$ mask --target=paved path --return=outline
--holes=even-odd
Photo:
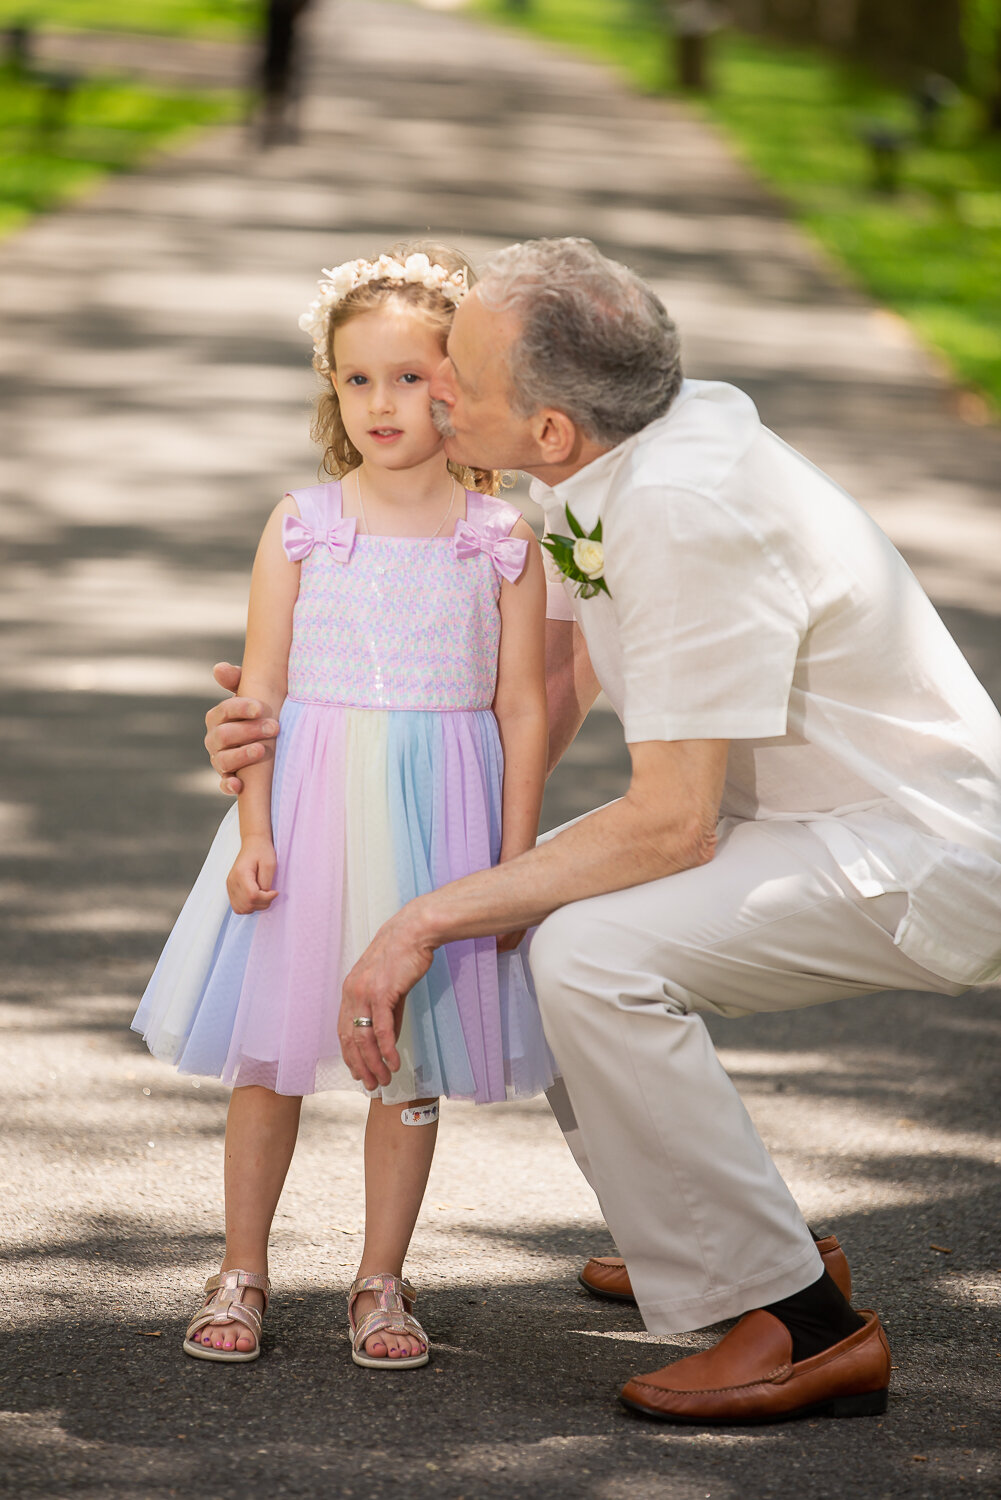
[[[159,84],[201,88],[241,88],[252,78],[255,43],[98,30],[83,32],[49,28],[35,34],[31,44],[32,57],[42,66],[68,68],[84,76],[134,75]]]
[[[256,156],[235,128],[38,223],[1,249],[0,377],[11,422],[0,453],[6,649],[0,662],[7,772],[0,805],[7,918],[0,980],[5,1208],[0,1245],[8,1286],[0,1345],[0,1452],[11,1493],[144,1500],[151,1496],[382,1495],[388,1487],[439,1495],[675,1500],[799,1495],[944,1496],[997,1493],[998,1303],[996,1077],[999,999],[866,1001],[718,1029],[726,1060],[809,1215],[836,1225],[852,1256],[860,1301],[885,1313],[899,1369],[885,1420],[712,1434],[645,1426],[616,1409],[616,1383],[703,1339],[649,1340],[635,1314],[587,1301],[572,1279],[585,1250],[608,1245],[596,1210],[541,1103],[484,1111],[451,1107],[412,1263],[437,1351],[429,1372],[381,1380],[348,1364],[340,1300],[359,1251],[359,1099],[313,1100],[276,1230],[267,1358],[242,1371],[185,1362],[176,1347],[184,1314],[218,1251],[223,1090],[182,1080],[150,1060],[126,1029],[134,1002],[221,810],[198,750],[199,719],[213,695],[205,664],[238,651],[249,560],[262,518],[280,489],[313,478],[306,413],[313,382],[295,324],[319,267],[428,227],[481,253],[518,235],[585,233],[656,281],[683,324],[691,373],[736,379],[755,395],[767,421],[855,490],[902,546],[997,695],[1001,431],[964,424],[956,396],[898,323],[840,283],[707,129],[678,107],[630,96],[598,69],[457,17],[347,0],[319,8],[304,143]],[[554,821],[615,794],[624,764],[614,719],[596,712],[552,787],[546,815]]]

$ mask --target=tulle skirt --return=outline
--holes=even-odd
[[[381,924],[412,897],[496,862],[500,844],[502,757],[496,721],[489,711],[432,712],[365,710],[287,700],[282,710],[272,794],[278,896],[266,912],[236,916],[229,906],[225,882],[240,845],[237,807],[229,809],[160,958],[132,1024],[154,1054],[188,1073],[300,1095],[333,1088],[358,1088],[341,1059],[336,1029],[343,979]],[[485,1103],[539,1093],[552,1083],[554,1074],[523,953],[498,954],[493,937],[452,942],[436,952],[431,968],[407,998],[399,1044],[402,1067],[380,1096],[387,1102],[442,1095]]]

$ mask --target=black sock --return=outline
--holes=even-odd
[[[841,1341],[863,1326],[864,1321],[854,1310],[825,1270],[815,1282],[798,1293],[769,1305],[764,1309],[780,1320],[791,1334],[793,1343],[792,1359],[794,1363],[807,1359]]]

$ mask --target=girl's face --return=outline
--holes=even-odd
[[[443,440],[431,421],[429,382],[444,357],[439,332],[417,311],[395,300],[381,308],[357,315],[334,332],[332,381],[338,396],[345,431],[366,464],[397,470],[414,467],[427,461],[442,449]]]

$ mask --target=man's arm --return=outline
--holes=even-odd
[[[447,941],[517,930],[538,923],[559,906],[657,879],[710,861],[715,850],[715,832],[726,771],[728,741],[693,740],[672,742],[652,741],[629,746],[634,770],[626,797],[572,825],[557,837],[503,865],[469,876],[413,900],[384,925],[345,981],[338,1031],[343,1055],[353,1075],[369,1089],[387,1084],[399,1064],[395,1041],[405,996],[430,965],[434,950]],[[372,1017],[373,1028],[354,1028],[354,1017]]]

